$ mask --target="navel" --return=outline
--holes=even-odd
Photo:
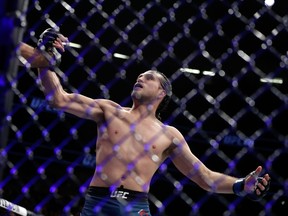
[[[124,174],[121,178],[122,181],[126,180],[127,176]]]

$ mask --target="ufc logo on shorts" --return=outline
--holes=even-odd
[[[129,195],[129,192],[125,192],[120,190],[115,190],[117,191],[113,191],[110,195],[110,197],[114,198],[118,198],[127,199],[127,195]]]

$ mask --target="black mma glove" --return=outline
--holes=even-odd
[[[247,197],[252,200],[255,201],[261,200],[267,193],[267,191],[268,191],[270,187],[270,183],[271,179],[269,179],[268,184],[266,186],[262,183],[263,179],[262,177],[259,177],[257,178],[256,187],[253,193],[251,193],[247,194]],[[259,188],[258,183],[261,183],[263,185],[265,189],[263,191]],[[260,192],[260,194],[259,196],[256,192],[257,188]]]
[[[233,192],[237,195],[243,197],[245,196],[251,200],[255,201],[259,201],[260,200],[266,195],[268,190],[269,190],[270,186],[271,179],[269,179],[267,184],[266,187],[263,183],[263,177],[257,177],[255,184],[254,191],[250,193],[245,192],[244,187],[245,187],[245,183],[247,176],[244,178],[235,181],[234,185],[233,183]],[[258,183],[262,184],[265,189],[263,190],[260,189],[258,185]],[[256,192],[257,188],[260,192],[260,194],[259,196]],[[253,175],[253,172],[248,175],[249,176]]]
[[[53,70],[54,68],[59,66],[61,62],[61,53],[53,46],[53,42],[60,36],[60,32],[52,28],[49,28],[42,32],[37,43],[37,48],[41,51],[42,51],[46,58],[47,57],[48,58],[50,66],[50,70],[51,68]]]

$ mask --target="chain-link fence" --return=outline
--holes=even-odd
[[[130,93],[138,75],[152,68],[162,71],[172,81],[173,93],[168,109],[162,115],[163,122],[175,126],[182,132],[194,154],[198,157],[211,169],[241,178],[261,164],[272,179],[271,189],[266,197],[260,202],[255,202],[233,195],[223,195],[207,193],[177,171],[170,160],[166,160],[154,176],[151,186],[149,198],[152,215],[174,216],[203,215],[287,215],[287,202],[287,160],[288,130],[286,124],[288,116],[287,97],[288,3],[284,0],[275,0],[275,5],[269,7],[261,0],[215,1],[192,0],[180,1],[161,0],[149,1],[125,0],[106,1],[100,0],[65,0],[43,1],[30,0],[26,14],[27,23],[24,34],[23,41],[35,47],[39,36],[46,28],[58,26],[60,30],[70,41],[81,45],[81,48],[68,47],[63,55],[61,65],[57,71],[66,90],[70,92],[76,91],[92,98],[104,98],[111,99],[124,106],[131,106]],[[10,81],[9,85],[13,95],[13,104],[8,114],[3,117],[8,130],[6,143],[2,143],[1,160],[3,169],[1,183],[1,196],[6,199],[46,216],[51,215],[78,215],[83,203],[85,193],[95,169],[95,141],[97,137],[96,123],[80,119],[56,109],[49,107],[37,82],[37,71],[26,67],[19,67],[15,78]]]

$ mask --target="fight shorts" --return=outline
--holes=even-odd
[[[131,190],[125,189],[121,186],[114,191],[110,191],[110,188],[89,186],[87,193],[85,197],[85,202],[80,216],[151,216],[149,207],[148,198],[148,194],[144,192],[139,192]]]

